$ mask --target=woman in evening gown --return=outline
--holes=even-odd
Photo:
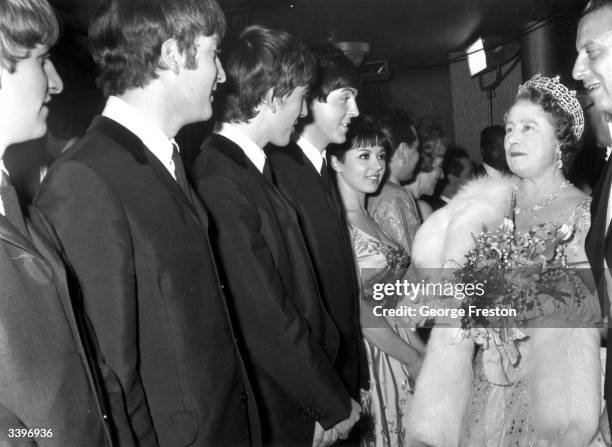
[[[420,155],[418,149],[419,142],[416,130],[409,117],[396,113],[385,118],[380,126],[388,141],[390,150],[387,167],[387,179],[374,195],[368,196],[367,203],[368,212],[385,233],[401,244],[405,251],[410,254],[416,232],[421,223],[418,207],[412,194],[400,185],[413,177]]]
[[[564,173],[570,163],[576,143],[583,130],[582,110],[574,95],[555,79],[537,76],[520,86],[515,102],[506,115],[504,147],[510,169],[518,178],[482,178],[469,183],[450,204],[433,214],[417,233],[413,248],[413,257],[416,267],[461,269],[483,226],[491,230],[498,228],[507,216],[514,216],[513,228],[516,234],[540,238],[544,248],[558,243],[555,257],[564,255],[569,269],[551,294],[539,294],[534,298],[540,314],[529,326],[514,327],[501,338],[502,331],[490,328],[433,328],[422,372],[416,386],[415,397],[410,417],[410,441],[433,446],[587,446],[604,445],[600,435],[601,387],[600,335],[596,324],[601,318],[598,302],[591,292],[593,286],[583,246],[590,221],[589,209],[590,199],[566,180]],[[562,299],[552,298],[559,289],[567,293]]]
[[[370,447],[405,446],[406,420],[413,390],[413,384],[420,368],[423,353],[410,344],[410,333],[402,325],[400,320],[373,315],[375,307],[393,308],[400,297],[390,294],[381,299],[376,292],[376,284],[392,283],[403,278],[410,261],[403,247],[387,235],[365,210],[365,195],[376,191],[384,175],[387,143],[383,135],[369,118],[360,118],[351,126],[346,144],[329,147],[328,152],[331,165],[336,174],[338,188],[345,210],[361,279],[361,320],[370,374],[370,390],[362,394],[362,445]]]
[[[419,207],[411,192],[400,185],[413,178],[420,156],[418,148],[419,144],[418,134],[410,117],[403,113],[397,112],[384,118],[381,122],[380,127],[389,144],[389,151],[387,167],[387,180],[381,185],[376,193],[367,197],[367,208],[370,215],[386,234],[401,245],[409,256],[411,254],[413,241],[421,222]],[[411,343],[415,348],[424,353],[425,347],[423,340],[428,337],[429,329],[423,328],[411,328]],[[411,263],[404,276],[404,280],[411,282],[418,281],[418,277]],[[405,296],[398,306],[410,305],[411,296]]]

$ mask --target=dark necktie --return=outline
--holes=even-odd
[[[273,185],[274,185],[274,178],[268,161],[266,158],[263,169],[262,173],[266,180]]]
[[[183,163],[179,153],[178,146],[174,141],[173,144],[173,151],[172,158],[174,165],[176,181],[182,190],[189,203],[193,205],[192,193],[186,175]]]
[[[324,158],[321,166],[320,175],[322,180],[325,187],[329,189],[332,187],[331,182],[331,180],[329,172],[325,158]]]
[[[28,234],[17,194],[15,188],[10,183],[5,173],[2,173],[2,178],[0,182],[0,196],[4,209],[4,214],[7,219],[14,226],[24,235]]]

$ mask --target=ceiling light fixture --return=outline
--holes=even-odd
[[[346,56],[351,60],[356,67],[361,66],[363,62],[370,52],[370,44],[365,42],[349,41],[342,42],[335,42],[334,45],[338,48],[343,51]]]
[[[478,76],[480,89],[487,92],[489,107],[489,124],[493,125],[493,103],[494,91],[507,76],[518,62],[520,46],[516,40],[505,39],[495,36],[487,36],[485,37],[480,37],[466,49],[467,59],[471,77]],[[504,72],[501,67],[513,61],[515,62],[506,67]]]

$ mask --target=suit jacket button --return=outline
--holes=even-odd
[[[327,351],[327,346],[324,342],[324,344],[322,344],[322,349],[325,351]]]
[[[246,403],[248,401],[248,397],[246,393],[245,392],[241,392],[240,394],[240,398],[241,402]]]

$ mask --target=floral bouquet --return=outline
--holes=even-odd
[[[478,236],[474,236],[475,246],[466,256],[467,260],[463,268],[455,272],[455,280],[465,283],[482,284],[482,294],[476,294],[465,297],[461,304],[465,312],[461,322],[463,330],[495,328],[503,340],[507,340],[516,328],[524,327],[531,321],[551,316],[550,307],[555,305],[555,301],[567,304],[566,299],[584,298],[579,277],[568,267],[564,251],[565,242],[573,236],[574,227],[566,224],[562,225],[547,224],[539,226],[527,232],[516,232],[513,220],[506,216],[502,225],[494,231],[489,231],[484,225],[482,231]]]

